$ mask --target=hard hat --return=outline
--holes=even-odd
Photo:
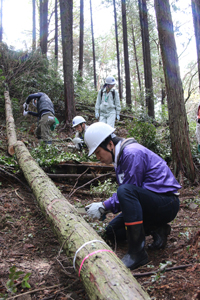
[[[89,150],[88,156],[92,155],[99,145],[110,135],[115,131],[115,128],[114,128],[107,124],[102,122],[96,122],[89,126],[84,136],[84,140]]]
[[[115,77],[110,76],[109,75],[106,79],[105,83],[107,84],[114,85],[116,82],[114,78]]]
[[[86,120],[81,116],[77,116],[73,118],[72,123],[72,127],[74,127],[80,124],[85,123],[86,123]]]

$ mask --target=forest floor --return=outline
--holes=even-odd
[[[82,284],[72,266],[72,262],[68,260],[49,224],[43,215],[32,192],[26,187],[27,183],[22,174],[17,176],[19,180],[8,175],[10,169],[3,169],[7,172],[1,172],[3,164],[0,169],[0,299],[6,299],[5,295],[8,294],[7,299],[27,300],[32,299],[59,299],[65,300],[69,299],[78,300],[89,299]],[[152,300],[158,300],[162,299],[169,300],[191,300],[200,299],[200,186],[188,186],[180,190],[180,209],[176,218],[171,224],[172,229],[165,249],[154,251],[147,249],[149,257],[149,263],[131,272]],[[77,192],[69,199],[72,204],[79,202],[84,205],[95,201],[91,195]],[[0,155],[6,155],[6,126],[0,125]],[[69,194],[68,185],[66,179],[54,182],[65,197]],[[32,148],[37,142],[33,135],[21,132],[17,139],[28,140]],[[122,245],[115,245],[116,253],[120,259],[126,252],[128,246],[126,243]],[[27,280],[31,288],[22,287],[24,275],[31,273]],[[12,290],[12,280],[16,287],[16,291],[12,294],[7,290],[8,279]],[[114,215],[110,213],[104,223],[108,223]],[[146,237],[146,247],[152,241],[151,237]],[[59,138],[67,137],[66,133],[61,132]],[[23,275],[17,275],[16,270],[24,271]],[[16,276],[15,280],[11,278],[10,274]],[[130,300],[134,299],[130,295]],[[106,199],[97,199],[101,201]]]

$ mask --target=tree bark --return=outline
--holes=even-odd
[[[48,0],[40,0],[40,45],[42,54],[47,55],[47,47],[48,29]]]
[[[199,0],[191,0],[192,8],[193,19],[195,35],[196,43],[197,57],[198,67],[199,85],[199,89],[200,87],[200,5]]]
[[[176,177],[180,171],[183,172],[184,176],[194,182],[195,178],[195,171],[191,151],[189,137],[189,131],[186,112],[184,100],[184,96],[180,72],[175,40],[172,20],[169,2],[169,0],[155,0],[154,2],[156,14],[160,45],[164,71],[168,105],[169,123],[172,151],[173,169]]]
[[[114,12],[115,28],[115,33],[116,43],[117,59],[118,75],[118,84],[119,96],[120,100],[122,100],[122,96],[121,81],[120,68],[120,64],[119,47],[118,35],[117,22],[117,16],[116,9],[115,0],[113,0]]]
[[[65,109],[65,116],[67,124],[71,124],[72,119],[75,115],[74,92],[73,71],[73,29],[72,31],[73,25],[73,0],[64,1],[66,0],[60,0],[60,6],[61,24],[62,40],[63,60],[63,64],[64,86]]]
[[[126,87],[126,102],[127,106],[131,106],[131,93],[130,76],[129,62],[128,47],[127,29],[126,12],[126,0],[121,0],[122,8],[122,16],[123,32],[123,36],[124,54],[124,61],[125,69]]]
[[[10,98],[9,93],[7,90],[5,93],[4,91],[5,103],[6,121],[7,136],[8,140],[8,152],[10,155],[14,155],[15,152],[14,147],[13,145],[15,144],[17,140],[16,136],[15,125],[12,110],[12,106]]]
[[[3,25],[2,21],[3,9],[3,0],[0,0],[0,42],[2,42],[3,36]]]
[[[37,164],[33,159],[23,143],[19,141],[14,145],[17,159],[26,179],[31,187],[39,205],[43,213],[51,223],[55,233],[56,233],[61,244],[66,253],[69,258],[74,258],[76,252],[75,268],[79,272],[87,293],[90,299],[100,299],[104,300],[109,299],[121,300],[126,299],[146,299],[151,300],[146,292],[144,292],[131,273],[125,266],[117,256],[113,253],[111,249],[89,225],[77,212],[75,208],[68,202],[50,179]],[[98,241],[90,243],[80,249],[82,245],[93,240]],[[82,269],[80,267],[83,262]]]
[[[79,76],[82,77],[83,73],[83,45],[84,29],[84,0],[80,0],[80,29],[79,46],[79,65],[78,69],[79,73]]]
[[[35,4],[35,0],[32,0],[32,4],[33,10],[32,15],[33,21],[32,19],[33,24],[32,35],[32,50],[34,51],[36,48],[36,13]]]
[[[90,0],[90,9],[91,25],[92,40],[93,56],[93,67],[94,81],[94,85],[95,89],[97,88],[96,75],[96,66],[95,51],[95,44],[94,39],[93,24],[92,9],[92,1]]]
[[[142,42],[143,56],[144,67],[145,83],[146,97],[145,95],[146,101],[146,106],[148,111],[148,115],[153,118],[155,117],[154,109],[153,88],[152,78],[151,57],[150,50],[149,35],[148,24],[147,11],[146,0],[138,0],[141,29]]]

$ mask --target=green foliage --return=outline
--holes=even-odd
[[[110,178],[101,183],[99,180],[98,185],[99,186],[95,186],[91,185],[90,188],[90,192],[91,194],[95,194],[97,196],[105,197],[107,198],[111,196],[112,194],[116,192],[117,188],[117,183],[113,183]]]
[[[10,271],[9,278],[9,279],[6,284],[7,292],[12,293],[10,294],[15,294],[17,291],[17,284],[19,283],[18,280],[22,281],[20,283],[22,288],[31,288],[30,284],[28,282],[29,278],[31,274],[32,273],[29,273],[25,274],[21,279],[21,275],[25,273],[22,271],[16,271],[16,266],[12,266],[9,270]],[[5,294],[0,294],[0,300],[2,300],[7,299],[8,295],[7,293]]]
[[[73,153],[71,152],[65,152],[61,150],[56,146],[52,145],[47,145],[46,147],[42,145],[39,146],[31,150],[31,155],[41,167],[50,167],[61,162],[70,161],[74,161],[78,162],[92,160],[92,158],[89,159],[84,149],[82,152]]]
[[[170,158],[171,154],[170,144],[169,133],[169,129],[167,128],[164,130],[160,130],[153,125],[153,120],[147,116],[142,115],[137,118],[136,117],[132,120],[127,122],[128,136],[129,137],[134,137],[137,141],[139,143],[159,155],[164,159]]]
[[[75,96],[77,100],[83,103],[85,104],[83,105],[91,104],[94,106],[96,102],[97,95],[97,91],[94,89],[94,85],[90,78],[89,77],[81,78],[78,72],[76,72],[75,75],[75,82],[74,86]]]

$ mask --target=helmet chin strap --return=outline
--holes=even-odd
[[[106,147],[103,145],[101,145],[102,148],[108,152],[110,152],[112,156],[112,161],[114,162],[115,161],[115,157],[113,152],[113,148],[112,150],[110,150]]]

